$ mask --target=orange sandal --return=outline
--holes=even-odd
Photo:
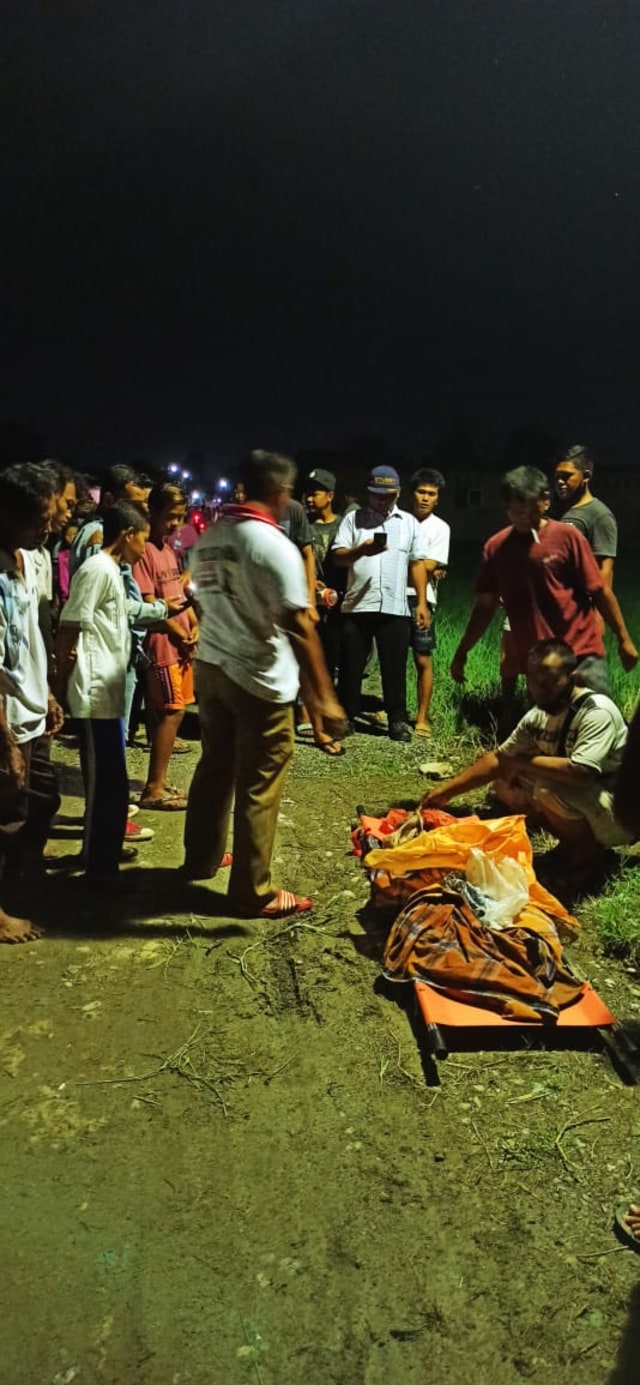
[[[255,910],[242,910],[242,916],[249,918],[256,918],[275,919],[291,917],[310,912],[313,908],[313,902],[310,898],[298,896],[288,890],[280,889],[268,904]]]

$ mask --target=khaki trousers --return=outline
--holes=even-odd
[[[207,878],[217,871],[226,847],[229,820],[235,791],[233,814],[233,856],[228,895],[230,902],[243,910],[260,909],[277,893],[271,879],[271,863],[279,808],[287,769],[294,750],[293,704],[270,703],[247,692],[216,667],[199,659],[194,666],[201,732],[202,752],[189,792],[185,829],[185,868],[193,878]]]

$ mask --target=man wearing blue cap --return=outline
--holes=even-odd
[[[333,553],[336,564],[348,569],[347,587],[342,606],[342,634],[340,650],[339,696],[352,728],[360,707],[361,684],[371,642],[375,640],[380,666],[384,706],[388,718],[389,736],[394,741],[409,742],[412,736],[407,723],[406,698],[406,666],[410,635],[410,619],[406,593],[407,580],[415,588],[417,602],[414,618],[419,629],[429,626],[429,612],[426,599],[426,570],[424,560],[429,554],[417,520],[397,505],[400,489],[400,478],[395,468],[385,465],[373,468],[368,477],[366,506],[345,514],[334,540]]]

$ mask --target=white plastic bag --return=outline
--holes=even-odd
[[[494,861],[478,848],[470,848],[466,866],[466,879],[482,895],[485,905],[482,922],[489,927],[499,930],[510,926],[528,901],[529,889],[524,869],[514,858],[506,856]]]

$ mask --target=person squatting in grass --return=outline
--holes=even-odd
[[[552,638],[565,640],[577,657],[580,684],[609,694],[604,645],[595,607],[616,637],[622,667],[629,672],[638,661],[638,653],[630,637],[617,600],[602,575],[586,539],[575,527],[547,518],[549,483],[543,473],[532,467],[519,467],[503,476],[501,489],[510,526],[493,535],[485,545],[476,584],[475,603],[451,664],[451,676],[458,683],[464,682],[466,657],[485,632],[502,601],[510,624],[514,658],[514,672],[526,674],[529,651],[538,640]]]
[[[410,637],[410,623],[406,592],[408,580],[413,584],[417,598],[414,620],[418,628],[426,629],[430,623],[426,597],[427,575],[424,562],[428,547],[415,517],[399,508],[400,477],[391,466],[376,466],[369,475],[366,506],[344,515],[331,549],[336,565],[348,569],[347,586],[341,612],[340,666],[338,692],[346,709],[350,731],[360,710],[361,688],[367,657],[374,640],[378,652],[385,710],[388,718],[389,737],[396,742],[411,742],[411,733],[407,725],[406,694],[406,666]]]
[[[613,790],[627,740],[627,726],[618,708],[609,696],[589,690],[580,681],[580,666],[574,653],[564,641],[544,640],[536,643],[530,652],[527,669],[527,687],[533,705],[506,740],[494,751],[489,751],[461,773],[424,795],[422,808],[441,808],[464,793],[491,783],[496,795],[512,812],[528,814],[558,838],[560,855],[565,859],[571,887],[581,889],[600,866],[607,848],[631,843],[635,834],[616,813]]]
[[[38,573],[33,554],[46,543],[55,511],[55,481],[49,469],[43,465],[23,464],[0,472],[0,877],[5,878],[5,866],[18,878],[27,881],[44,870],[43,853],[52,819],[60,803],[48,754],[48,738],[61,728],[64,714],[48,686],[47,652],[39,623],[39,596]],[[27,942],[41,936],[30,920],[13,917],[0,908],[0,942]]]
[[[84,561],[72,578],[69,598],[62,611],[56,639],[56,655],[59,694],[80,726],[80,755],[85,794],[85,813],[82,858],[87,884],[112,891],[125,890],[128,884],[118,874],[127,819],[129,795],[125,748],[125,721],[126,680],[131,640],[126,593],[120,569],[121,563],[134,564],[142,554],[149,532],[149,519],[133,503],[121,501],[111,506],[104,515],[102,549]],[[133,847],[125,848],[131,860],[136,853]]]
[[[145,650],[149,663],[145,675],[145,692],[149,719],[150,749],[147,780],[140,799],[141,808],[169,811],[186,810],[186,796],[173,790],[167,783],[169,760],[176,746],[176,737],[187,706],[194,703],[192,663],[198,640],[198,620],[185,594],[176,557],[169,544],[168,539],[184,522],[186,502],[182,491],[172,483],[160,482],[152,488],[148,498],[150,531],[143,553],[132,572],[145,601],[153,604],[159,599],[183,606],[148,634]]]
[[[417,712],[415,726],[415,736],[429,737],[431,733],[429,714],[433,690],[433,652],[436,646],[436,626],[435,617],[439,581],[445,576],[449,560],[450,538],[450,526],[434,512],[446,483],[441,473],[425,466],[415,472],[410,481],[413,514],[418,521],[421,536],[425,541],[427,552],[424,562],[427,578],[426,595],[430,618],[428,627],[420,627],[415,618],[418,598],[411,589],[406,590],[411,616],[411,645],[417,676]]]
[[[255,450],[246,458],[239,471],[247,501],[225,507],[218,522],[209,526],[194,549],[193,575],[201,617],[201,632],[195,671],[203,750],[190,788],[185,829],[185,860],[181,873],[188,879],[212,878],[221,865],[231,864],[228,898],[230,912],[252,917],[283,917],[309,911],[313,901],[273,885],[271,867],[279,807],[294,743],[293,711],[301,671],[310,709],[333,739],[345,734],[346,722],[323,658],[322,649],[309,609],[309,592],[301,556],[279,527],[295,480],[295,463],[282,455]],[[224,853],[233,801],[233,856]]]

